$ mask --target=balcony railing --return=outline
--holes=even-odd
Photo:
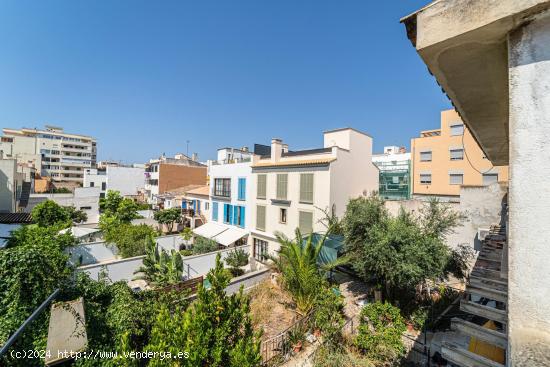
[[[237,158],[233,159],[217,160],[212,161],[212,165],[222,165],[227,164],[242,163],[251,162],[251,158],[249,157],[245,158]]]

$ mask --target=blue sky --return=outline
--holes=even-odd
[[[408,40],[399,18],[425,5],[428,0],[346,1],[247,0],[215,1],[125,1],[10,1],[0,1],[0,127],[41,127],[46,123],[63,126],[66,131],[91,135],[98,138],[99,158],[138,162],[166,153],[186,152],[186,140],[190,140],[190,152],[198,152],[201,159],[214,158],[216,149],[223,146],[251,146],[255,143],[268,143],[272,137],[281,137],[293,149],[319,147],[322,143],[322,130],[350,126],[368,132],[374,139],[377,153],[385,145],[410,145],[410,138],[418,135],[419,130],[439,127],[439,110],[451,107]]]

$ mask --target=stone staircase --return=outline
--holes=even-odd
[[[476,262],[470,275],[464,296],[460,303],[460,310],[470,315],[469,319],[453,318],[451,322],[451,328],[458,332],[506,350],[507,346],[507,337],[506,333],[507,319],[508,280],[501,273],[503,265],[503,250],[506,245],[506,228],[499,225],[493,225],[484,241]],[[450,343],[442,343],[442,356],[453,364],[464,367],[504,367],[503,365],[494,361],[469,351],[461,346]],[[486,329],[482,325],[489,320],[494,321],[497,326],[497,330]]]

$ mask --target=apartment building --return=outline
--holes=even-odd
[[[406,200],[410,199],[412,191],[411,174],[412,174],[411,163],[411,153],[406,151],[406,147],[386,146],[382,154],[374,154],[372,160],[379,170],[379,196],[387,200]]]
[[[18,212],[27,206],[30,192],[31,193],[34,174],[34,168],[18,164],[16,159],[12,158],[4,158],[0,151],[0,213],[13,213]]]
[[[264,262],[266,254],[275,254],[279,247],[275,234],[280,232],[290,238],[294,238],[296,227],[304,234],[325,232],[326,228],[323,222],[325,211],[341,217],[344,213],[349,199],[367,194],[378,189],[378,170],[372,162],[372,138],[366,134],[351,128],[344,128],[325,132],[323,147],[318,149],[292,151],[279,139],[273,139],[269,148],[263,150],[265,154],[253,156],[252,167],[252,178],[249,183],[248,195],[253,195],[252,213],[246,214],[252,219],[250,240],[251,251],[256,260]]]
[[[117,191],[123,196],[136,196],[140,190],[144,189],[145,185],[145,167],[125,166],[119,165],[115,166],[111,165],[107,165],[104,170],[100,170],[91,168],[85,170],[83,187],[100,187],[100,197],[104,197],[108,190]]]
[[[65,133],[63,128],[46,125],[44,129],[35,129],[23,128],[19,130],[8,128],[3,128],[3,135],[0,139],[0,150],[4,152],[4,156],[8,158],[15,158],[21,164],[31,164],[41,176],[50,176],[53,182],[69,182],[83,184],[84,170],[88,168],[94,168],[96,164],[97,146],[95,138],[82,135]]]
[[[483,186],[498,182],[508,182],[508,166],[494,166],[485,156],[478,144],[464,124],[457,112],[453,109],[441,112],[441,124],[439,129],[422,131],[420,137],[411,139],[411,150],[413,162],[413,197],[420,198],[434,196],[446,201],[459,201],[461,185],[474,186]]]
[[[252,199],[250,184],[252,173],[251,167],[253,154],[246,148],[222,148],[217,150],[217,160],[208,161],[209,183],[209,202],[204,202],[209,208],[208,223],[194,230],[195,234],[214,239],[218,243],[223,246],[237,246],[247,244],[252,221],[250,216]],[[201,210],[201,203],[198,199],[194,201],[194,210]]]
[[[197,161],[196,154],[191,158],[183,154],[176,154],[173,159],[163,155],[157,159],[153,159],[145,165],[145,192],[149,203],[157,206],[162,202],[158,196],[171,190],[191,185],[203,185],[207,183],[207,166]]]

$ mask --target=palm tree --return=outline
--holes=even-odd
[[[312,310],[317,296],[324,280],[326,273],[337,266],[344,264],[349,260],[346,258],[340,258],[328,263],[321,264],[320,255],[330,231],[324,234],[319,240],[314,242],[315,236],[310,234],[305,241],[301,233],[297,228],[295,240],[291,240],[283,234],[279,233],[275,234],[280,245],[280,249],[277,256],[268,256],[272,261],[281,274],[284,288],[291,294],[293,298],[299,313],[306,314]]]
[[[146,255],[143,261],[143,265],[133,273],[139,275],[134,278],[134,280],[145,280],[150,284],[156,286],[160,285],[175,284],[181,282],[183,278],[183,259],[180,253],[173,250],[169,254],[164,250],[159,251],[154,239],[150,238],[146,248]]]

